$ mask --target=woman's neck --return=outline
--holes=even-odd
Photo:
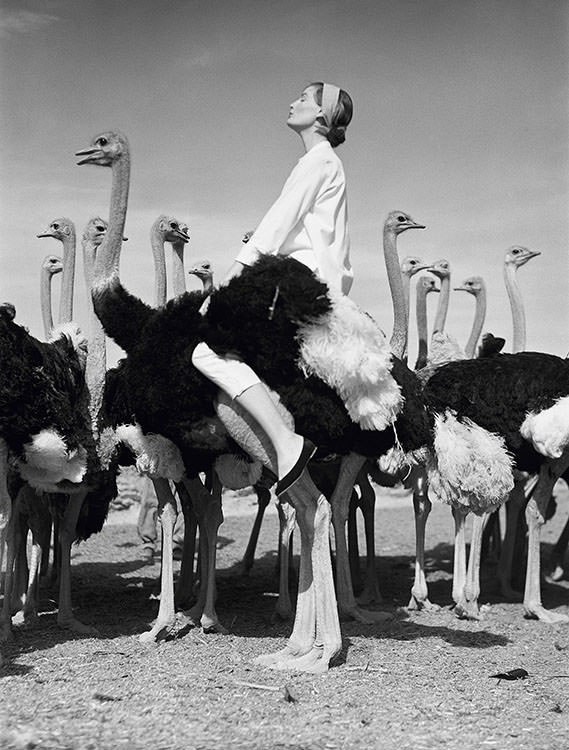
[[[310,130],[298,132],[303,144],[306,153],[314,147],[320,143],[327,141],[325,136],[310,129]]]

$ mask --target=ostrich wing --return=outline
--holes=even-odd
[[[93,302],[95,311],[105,330],[105,333],[127,352],[131,351],[138,343],[143,330],[155,314],[156,310],[126,290],[121,284],[117,276],[112,281],[102,287],[95,287],[92,291]]]

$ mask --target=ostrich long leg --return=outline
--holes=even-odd
[[[526,507],[526,518],[528,526],[528,554],[526,580],[523,605],[527,616],[549,623],[564,622],[569,622],[569,616],[560,613],[548,611],[543,606],[541,601],[540,562],[540,531],[545,519],[545,512],[556,481],[569,464],[569,456],[565,455],[560,459],[545,462],[541,467],[536,488]]]
[[[466,552],[465,529],[465,520],[469,510],[465,508],[458,508],[452,507],[452,513],[454,518],[455,524],[454,562],[453,567],[453,576],[452,597],[456,605],[460,604],[466,581]]]
[[[279,501],[277,507],[279,518],[279,590],[277,602],[275,608],[275,617],[283,620],[287,620],[291,618],[293,610],[290,594],[289,577],[291,543],[293,531],[296,524],[296,512],[293,506],[286,502]]]
[[[569,519],[568,519],[554,547],[550,558],[549,565],[551,571],[549,578],[553,581],[558,581],[562,579],[564,575],[564,571],[563,560],[569,544]]]
[[[7,528],[11,514],[12,501],[7,487],[8,465],[8,447],[4,439],[0,437],[0,572],[2,568],[5,542],[7,534]]]
[[[360,566],[360,555],[358,539],[357,517],[357,513],[359,506],[359,498],[354,490],[351,497],[349,508],[347,529],[348,545],[348,553],[352,585],[355,590],[361,590],[362,586],[362,582]]]
[[[59,608],[57,621],[59,627],[80,633],[94,635],[98,633],[96,628],[84,624],[74,617],[73,613],[71,593],[71,546],[76,537],[76,530],[77,522],[82,505],[87,494],[87,489],[82,489],[78,493],[70,495],[60,529],[61,563],[59,594]]]
[[[336,548],[336,581],[339,615],[350,617],[363,623],[371,623],[386,619],[392,615],[378,612],[364,612],[358,605],[353,594],[346,539],[346,524],[348,516],[350,499],[355,481],[365,461],[365,457],[352,453],[342,458],[338,479],[332,495],[330,503],[332,508],[332,522],[334,529]]]
[[[376,604],[384,602],[379,586],[376,566],[375,543],[375,492],[369,481],[367,472],[364,467],[360,472],[357,479],[360,490],[360,505],[364,519],[364,524],[366,544],[366,568],[364,589],[357,598],[358,604]]]
[[[519,514],[524,509],[536,486],[539,477],[535,476],[528,481],[521,477],[516,478],[514,486],[505,505],[506,511],[506,528],[497,571],[502,594],[513,601],[522,601],[522,596],[520,592],[516,592],[512,587],[512,568]]]
[[[143,643],[149,643],[167,637],[173,630],[176,624],[174,601],[173,566],[173,530],[177,516],[176,500],[173,494],[168,480],[163,478],[153,478],[152,480],[158,501],[158,516],[160,520],[162,529],[161,574],[161,587],[159,611],[152,629],[141,634],[139,640]]]
[[[462,619],[479,619],[480,617],[478,601],[480,593],[480,567],[482,540],[484,529],[492,513],[486,513],[481,516],[475,515],[473,523],[469,559],[465,585],[461,601],[457,605],[455,612]]]
[[[330,510],[327,501],[313,483],[306,470],[289,492],[290,503],[295,507],[301,539],[301,555],[299,585],[295,623],[287,646],[279,652],[262,656],[257,659],[258,663],[275,668],[289,669],[314,673],[327,671],[330,661],[341,649],[341,635],[335,596],[329,545]]]
[[[194,568],[197,534],[197,517],[193,508],[192,495],[188,490],[184,482],[180,482],[175,485],[179,496],[184,519],[184,538],[181,565],[175,595],[176,606],[182,608],[189,607],[193,598],[194,582]],[[198,482],[202,488],[201,481],[197,478],[186,482],[193,486],[194,482]]]
[[[432,504],[428,497],[427,490],[427,475],[423,467],[414,467],[412,476],[416,547],[415,564],[415,572],[408,609],[415,610],[425,609],[429,611],[437,611],[439,606],[430,602],[428,595],[428,588],[425,575],[425,533],[427,520],[432,508]]]
[[[270,501],[271,497],[270,490],[261,485],[256,485],[255,490],[257,495],[258,507],[257,511],[246,550],[243,557],[242,564],[242,574],[248,575],[254,563],[255,553],[261,526],[265,511]]]
[[[5,529],[3,545],[6,544],[6,564],[4,582],[4,596],[2,610],[0,617],[0,642],[5,642],[13,638],[12,629],[12,607],[11,594],[13,583],[13,576],[16,553],[15,530],[15,518],[13,515]]]
[[[200,530],[200,554],[202,558],[202,579],[200,583],[200,591],[197,603],[186,614],[193,623],[199,622],[205,632],[215,632],[224,634],[228,632],[221,624],[215,610],[216,590],[216,545],[218,529],[223,521],[221,502],[222,487],[216,474],[212,471],[211,491],[209,492],[203,488],[202,493],[192,496]]]

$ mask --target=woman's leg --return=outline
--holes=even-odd
[[[267,390],[253,370],[246,364],[238,360],[219,356],[204,343],[200,343],[193,351],[192,362],[196,368],[245,408],[264,430],[274,446],[277,456],[278,472],[279,480],[284,480],[281,486],[277,486],[277,495],[287,490],[299,477],[315,450],[313,445],[288,427],[278,411]]]

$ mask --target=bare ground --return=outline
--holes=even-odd
[[[452,523],[448,507],[434,507],[427,529],[430,598],[443,606],[438,613],[405,612],[413,571],[414,531],[409,497],[394,494],[380,497],[376,536],[380,582],[393,619],[374,626],[343,622],[343,649],[340,657],[325,677],[272,671],[254,665],[254,656],[283,647],[291,624],[273,622],[277,526],[275,509],[268,513],[261,534],[257,560],[249,577],[241,576],[240,563],[256,508],[251,497],[227,496],[219,543],[218,612],[231,635],[206,635],[195,629],[174,640],[150,647],[140,646],[138,638],[158,611],[154,594],[160,566],[143,564],[132,511],[114,512],[102,533],[75,548],[73,563],[75,612],[80,619],[99,628],[99,638],[77,637],[57,629],[53,592],[45,590],[39,623],[32,629],[15,628],[15,640],[2,648],[6,662],[0,670],[0,749],[109,750],[124,748],[224,749],[329,750],[344,748],[429,749],[440,748],[559,749],[569,747],[569,625],[548,625],[524,619],[522,605],[504,602],[496,590],[495,564],[488,560],[483,569],[481,602],[489,603],[480,622],[459,621],[451,610]],[[544,526],[542,547],[545,560],[569,513],[569,495],[562,496],[556,516]],[[569,583],[543,584],[544,605],[569,614]],[[521,667],[530,674],[526,680],[511,681],[492,679],[490,675]]]

